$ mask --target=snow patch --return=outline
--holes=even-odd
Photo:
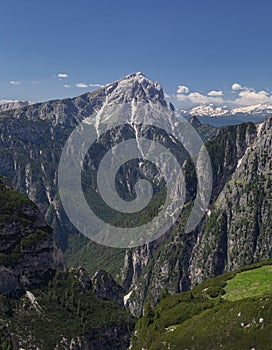
[[[236,169],[238,169],[240,166],[243,160],[244,156],[243,154],[243,157],[238,160],[237,167]]]
[[[125,307],[127,303],[129,298],[130,298],[131,295],[133,291],[131,291],[126,295],[125,295],[123,299],[124,301],[124,302]]]

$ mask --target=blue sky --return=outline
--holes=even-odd
[[[37,101],[74,96],[95,88],[100,84],[106,84],[135,71],[141,71],[149,78],[160,82],[168,96],[179,106],[202,103],[233,104],[239,105],[272,102],[272,29],[271,22],[272,0],[221,0],[167,0],[140,0],[136,1],[124,0],[23,0],[2,0],[0,28],[1,34],[0,69],[0,100],[8,99],[31,100]]]

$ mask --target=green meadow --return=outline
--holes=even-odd
[[[227,300],[232,301],[266,294],[272,291],[272,265],[267,265],[256,269],[242,272],[237,274],[235,277],[227,281],[227,284],[224,288],[226,294],[222,297]]]

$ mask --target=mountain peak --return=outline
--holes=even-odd
[[[76,125],[84,119],[92,115],[97,115],[98,111],[102,112],[105,106],[116,105],[122,105],[129,104],[135,106],[140,102],[158,104],[167,108],[172,108],[165,102],[162,86],[157,82],[150,81],[142,72],[135,72],[116,81],[106,85],[95,91],[85,93],[81,95],[71,98],[50,101],[33,104],[31,102],[27,103],[22,112],[18,109],[15,109],[14,105],[8,107],[14,110],[14,118],[33,120],[41,119],[44,120],[51,120],[52,126],[61,125]],[[0,112],[8,110],[5,105],[0,105]],[[33,138],[35,135],[30,133],[28,137]]]
[[[110,84],[106,85],[103,90],[106,94],[108,102],[113,101],[120,103],[125,103],[133,101],[151,101],[155,103],[160,102],[163,106],[167,106],[164,96],[163,90],[161,86],[158,82],[154,82],[145,77],[145,75],[141,72],[136,72],[130,74],[119,80]]]
[[[146,78],[144,74],[143,73],[139,71],[140,72],[135,72],[130,74],[126,76],[127,79],[136,78]]]

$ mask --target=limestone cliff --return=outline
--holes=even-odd
[[[0,293],[7,295],[17,295],[29,289],[42,284],[48,279],[53,276],[57,269],[63,270],[65,266],[62,253],[56,246],[53,237],[52,229],[48,226],[36,205],[26,197],[14,191],[8,179],[0,178]]]

